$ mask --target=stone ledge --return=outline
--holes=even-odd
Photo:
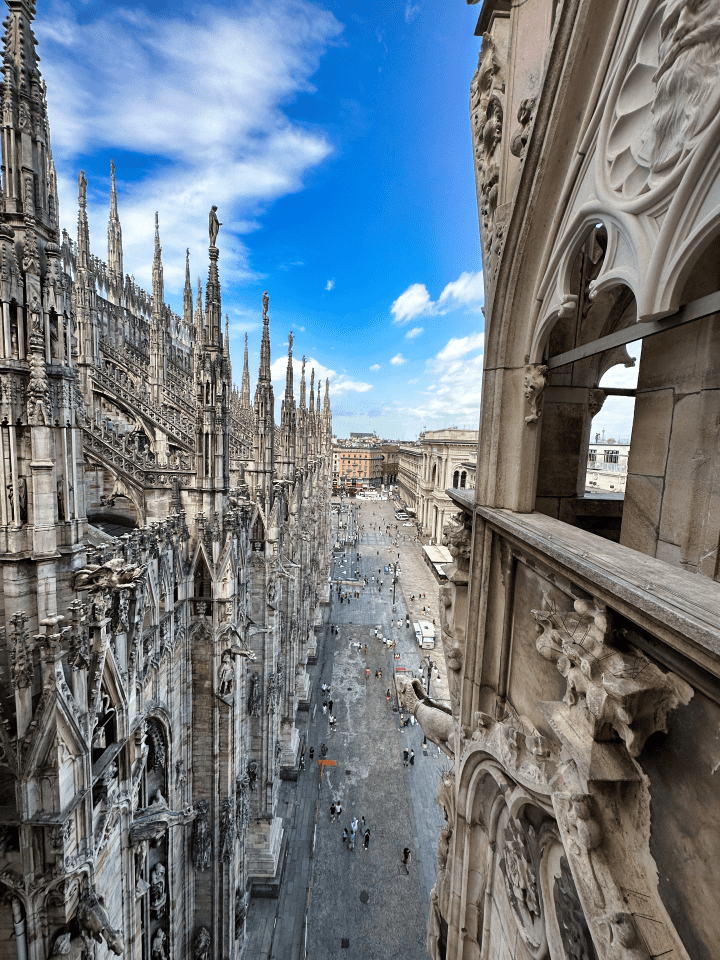
[[[716,677],[720,676],[720,590],[717,583],[701,575],[690,573],[667,563],[539,513],[522,514],[472,504],[464,497],[452,497],[464,510],[472,510],[498,530],[522,544],[575,580],[593,595],[646,629]]]

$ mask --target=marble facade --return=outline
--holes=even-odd
[[[717,509],[720,279],[717,267],[720,230],[719,5],[716,0],[562,0],[485,0],[478,20],[479,60],[469,95],[485,285],[486,344],[475,491],[446,490],[457,510],[444,535],[454,559],[441,593],[442,630],[452,705],[452,736],[447,735],[447,712],[426,702],[425,726],[441,729],[453,763],[437,793],[446,823],[438,840],[438,876],[432,897],[427,944],[431,957],[456,960],[649,960],[657,957],[711,960],[720,941],[716,893],[720,879],[720,833],[717,828],[720,702],[720,514]],[[638,362],[639,369],[625,501],[583,498],[587,453],[600,379],[611,366]],[[599,535],[608,516],[619,524],[619,537]],[[625,346],[640,339],[643,347],[631,358]]]
[[[164,303],[162,252],[157,214],[151,293],[124,273],[121,224],[112,169],[107,263],[91,252],[84,173],[80,173],[77,241],[61,230],[45,96],[32,29],[34,0],[7,0],[2,93],[2,205],[0,215],[0,468],[0,960],[101,957],[113,954],[145,960],[240,956],[252,887],[275,879],[284,830],[277,812],[279,782],[297,768],[299,743],[295,720],[310,696],[306,665],[313,660],[327,589],[331,419],[328,387],[301,376],[299,405],[294,398],[291,333],[284,401],[277,426],[270,370],[269,297],[263,297],[261,359],[253,402],[246,349],[241,390],[233,387],[227,319],[222,319],[217,212],[210,211],[208,272],[204,304],[199,280],[195,297],[187,264],[182,317]]]

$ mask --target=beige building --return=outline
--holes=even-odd
[[[333,444],[332,452],[333,485],[336,489],[345,488],[363,488],[380,486],[382,480],[382,472],[383,454],[381,448],[377,445],[369,442],[346,442],[340,441]]]
[[[524,0],[484,0],[477,24],[479,59],[469,94],[485,285],[486,338],[476,491],[450,490],[457,520],[446,524],[445,541],[454,557],[441,590],[442,631],[452,710],[421,700],[416,680],[407,684],[402,698],[452,763],[437,792],[445,820],[438,842],[438,873],[431,901],[427,945],[430,956],[444,960],[711,959],[720,944],[720,832],[717,828],[720,709],[720,451],[717,428],[720,416],[720,5],[717,0]],[[584,496],[592,422],[602,400],[599,384],[608,368],[632,364],[625,345],[641,340],[625,497]]]
[[[417,518],[426,534],[439,543],[446,520],[455,510],[453,503],[446,492],[447,488],[468,489],[468,469],[463,462],[476,453],[478,434],[477,430],[462,430],[454,428],[448,428],[443,430],[427,431],[421,435],[419,441],[422,454],[418,469],[417,494]]]
[[[398,452],[398,492],[401,500],[405,506],[417,512],[418,492],[418,486],[423,456],[422,449],[419,444],[407,445],[400,444]]]

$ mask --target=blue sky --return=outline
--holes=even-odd
[[[76,229],[78,171],[86,170],[92,250],[106,259],[110,159],[116,163],[126,271],[150,290],[155,210],[159,211],[166,300],[181,314],[186,247],[190,247],[192,278],[207,276],[207,212],[214,202],[223,225],[219,237],[223,310],[229,314],[234,377],[240,381],[245,331],[249,336],[252,387],[259,360],[262,291],[269,290],[273,368],[279,403],[284,382],[288,331],[294,330],[296,358],[304,353],[322,377],[330,377],[335,433],[373,429],[383,436],[412,440],[420,430],[452,425],[478,428],[483,354],[482,280],[468,108],[469,87],[481,40],[473,35],[479,8],[458,0],[236,0],[232,2],[51,0],[39,6],[36,27],[42,71],[48,85],[52,145],[59,176],[61,223],[73,235]]]

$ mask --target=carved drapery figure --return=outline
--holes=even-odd
[[[486,272],[491,273],[496,232],[495,218],[498,202],[499,181],[498,148],[502,137],[503,107],[500,97],[503,85],[501,64],[496,45],[490,34],[486,33],[483,37],[477,68],[471,83],[470,107],[475,161],[475,172],[481,221],[483,259]]]
[[[156,863],[151,872],[150,895],[150,904],[152,916],[157,917],[164,915],[165,911],[167,898],[165,877],[166,873],[165,868],[162,863]]]
[[[117,955],[121,955],[124,949],[121,932],[112,928],[102,895],[98,896],[92,889],[88,889],[81,897],[78,904],[77,921],[82,931],[97,942],[106,941],[108,947]]]
[[[242,936],[244,924],[246,919],[249,900],[249,891],[243,895],[239,887],[236,891],[235,904],[235,931],[236,939]]]
[[[246,769],[244,774],[239,775],[236,780],[236,826],[237,834],[242,838],[245,834],[249,825],[249,805],[250,777]]]
[[[258,761],[254,760],[248,761],[247,771],[249,782],[249,790],[253,793],[257,781],[259,770],[259,766]]]
[[[235,666],[231,651],[227,650],[223,652],[219,669],[219,695],[222,697],[230,697],[233,691],[235,675]]]
[[[211,943],[211,936],[207,927],[201,926],[196,932],[194,940],[194,956],[195,960],[209,960]]]
[[[267,698],[266,705],[267,713],[271,713],[275,712],[277,687],[276,686],[276,678],[274,673],[270,673],[268,677],[267,690]]]
[[[230,863],[233,854],[235,835],[235,822],[234,799],[231,797],[227,797],[222,802],[221,825],[221,860]]]
[[[513,135],[511,141],[510,150],[512,154],[522,160],[526,150],[533,110],[536,102],[536,97],[523,99],[518,110],[517,117],[520,127]]]
[[[499,865],[504,877],[507,896],[519,923],[520,929],[532,950],[537,950],[542,942],[542,923],[538,883],[534,866],[522,826],[511,816],[504,832],[505,845]]]
[[[210,867],[212,844],[209,821],[209,803],[205,800],[200,800],[195,804],[196,816],[193,829],[193,860],[195,869],[201,872]]]
[[[250,690],[248,700],[248,714],[253,717],[259,717],[261,709],[260,679],[258,673],[252,673],[250,677]]]
[[[217,216],[217,206],[213,205],[209,213],[209,233],[210,245],[214,247],[216,244],[219,228],[222,225]]]
[[[152,960],[167,960],[166,943],[167,939],[167,935],[162,927],[158,927],[152,939],[151,948],[151,956]]]

